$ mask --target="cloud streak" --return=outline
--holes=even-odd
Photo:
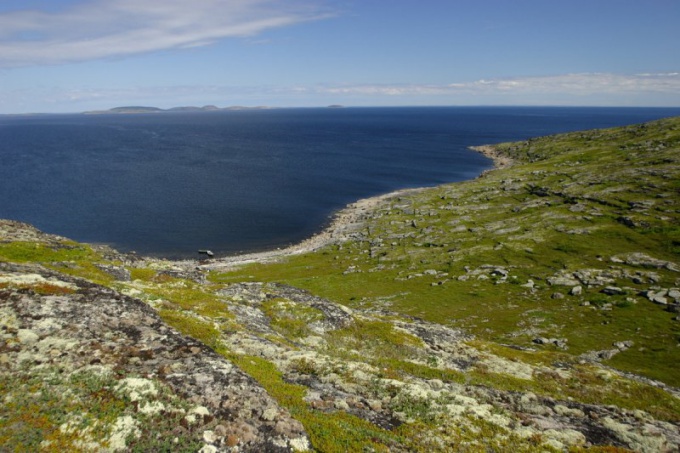
[[[381,84],[293,86],[268,85],[262,86],[188,85],[166,86],[142,86],[121,88],[77,89],[48,88],[0,91],[0,106],[17,106],[15,110],[27,111],[21,104],[40,104],[48,111],[77,111],[108,108],[126,104],[143,104],[164,107],[211,104],[224,106],[236,104],[282,106],[319,106],[338,103],[349,105],[571,105],[586,106],[615,106],[638,105],[677,107],[680,103],[680,73],[672,73],[627,75],[598,73],[588,74],[569,74],[538,77],[491,79],[438,85],[420,84],[387,85]]]
[[[680,73],[671,73],[623,75],[607,73],[586,73],[516,78],[482,79],[476,81],[435,85],[420,84],[390,85],[371,84],[344,86],[331,86],[316,88],[320,92],[342,95],[383,96],[447,96],[466,95],[493,96],[547,95],[554,94],[578,96],[622,95],[631,94],[658,93],[680,96]]]
[[[33,10],[16,11],[0,14],[0,67],[14,67],[59,64],[132,55],[167,50],[205,46],[226,38],[254,36],[266,30],[329,17],[330,13],[316,6],[299,1],[249,0],[165,0],[161,2],[142,2],[138,0],[93,0],[60,12],[48,12]]]

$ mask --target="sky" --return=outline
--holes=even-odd
[[[192,105],[301,107],[337,104],[350,106],[483,105],[680,106],[680,0],[79,0],[0,0],[0,113],[77,112],[129,105],[153,106],[163,108]]]

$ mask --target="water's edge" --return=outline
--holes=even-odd
[[[312,252],[331,244],[341,243],[351,238],[352,234],[360,230],[370,214],[394,198],[407,196],[456,182],[452,182],[433,186],[401,189],[375,196],[361,199],[347,205],[334,213],[329,224],[314,235],[296,244],[283,248],[259,252],[233,255],[206,260],[165,260],[182,267],[199,268],[205,270],[219,270],[226,271],[247,264],[273,262],[291,256]],[[498,153],[493,145],[480,145],[467,148],[483,155],[491,160],[492,166],[484,170],[473,179],[482,177],[488,172],[494,169],[509,168],[514,162],[508,157]]]

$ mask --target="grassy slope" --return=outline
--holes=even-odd
[[[635,345],[606,363],[680,387],[677,365],[680,361],[680,323],[668,312],[637,294],[654,286],[665,288],[680,286],[680,274],[667,269],[651,269],[612,262],[610,257],[639,251],[661,260],[680,262],[680,118],[623,128],[572,133],[497,146],[497,150],[516,159],[512,168],[494,171],[477,180],[443,186],[402,199],[393,200],[366,226],[366,239],[328,248],[276,264],[253,265],[236,272],[212,276],[217,281],[279,281],[310,290],[316,294],[353,307],[380,306],[433,321],[464,327],[483,339],[529,347],[536,336],[566,338],[570,354],[611,348],[614,342],[630,340]],[[624,288],[624,295],[608,296],[601,293],[604,285],[585,287],[582,296],[569,296],[569,287],[548,285],[547,277],[593,268],[605,277],[614,270],[609,284]],[[504,283],[499,276],[479,267],[489,264],[506,268],[510,274]],[[658,273],[659,283],[651,282],[646,272]],[[530,279],[536,283],[534,290],[522,286]],[[629,276],[639,272],[641,283],[636,284]],[[361,272],[344,273],[352,266]],[[440,275],[422,274],[433,269]],[[560,292],[565,298],[552,298]]]

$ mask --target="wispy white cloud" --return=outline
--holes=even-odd
[[[322,10],[319,4],[305,3],[301,0],[289,1],[259,0],[166,0],[159,2],[146,2],[138,0],[91,0],[75,4],[68,9],[55,12],[32,10],[14,11],[0,14],[0,67],[11,67],[56,64],[130,55],[172,49],[188,48],[208,45],[224,38],[253,36],[266,30],[329,17],[330,13]]]
[[[194,105],[213,104],[224,106],[235,104],[283,106],[297,106],[324,105],[338,103],[350,105],[586,105],[608,105],[615,106],[638,105],[680,107],[680,72],[655,74],[651,73],[632,75],[608,74],[570,74],[538,77],[491,79],[437,85],[425,84],[386,85],[380,84],[347,85],[283,86],[276,85],[258,86],[190,85],[162,86],[144,86],[117,88],[66,89],[57,87],[0,91],[0,111],[5,107],[7,113],[22,111],[77,111],[108,108],[128,104],[144,104],[167,108],[180,105]]]
[[[606,73],[586,73],[545,76],[487,79],[465,82],[436,85],[426,84],[385,85],[375,84],[316,87],[316,91],[340,95],[379,96],[442,96],[453,97],[457,95],[469,95],[501,97],[510,95],[517,96],[552,95],[572,96],[637,95],[656,93],[680,96],[680,72],[667,73],[626,75]]]

